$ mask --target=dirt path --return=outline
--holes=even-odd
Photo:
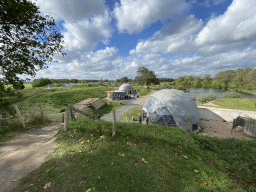
[[[256,137],[250,135],[245,133],[244,130],[246,128],[239,126],[234,130],[232,134],[231,135],[232,123],[230,122],[226,122],[211,120],[201,119],[200,122],[200,126],[204,129],[197,134],[202,135],[206,135],[212,137],[227,138],[246,139],[255,140],[256,138]]]
[[[17,134],[12,138],[4,142],[4,143],[0,148],[0,192],[7,192],[16,187],[20,179],[26,176],[30,172],[38,168],[45,160],[46,155],[56,147],[55,141],[58,130],[64,124],[60,123],[52,123],[47,126],[43,128],[37,129],[31,129],[25,132]]]

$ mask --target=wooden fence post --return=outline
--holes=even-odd
[[[116,120],[115,109],[113,109],[113,122],[112,135],[114,137],[116,133]]]
[[[67,105],[66,107],[64,119],[64,132],[67,132],[68,128],[68,116],[69,110],[69,106]]]
[[[76,120],[76,119],[73,114],[72,111],[72,107],[71,109],[70,105],[68,105],[69,107],[71,118],[71,120]]]
[[[16,111],[21,123],[23,128],[25,128],[25,124],[23,120],[23,118],[17,106],[18,105],[14,105],[14,107]]]
[[[185,144],[185,148],[187,148],[189,138],[190,126],[190,119],[187,119],[187,124],[186,131]]]
[[[42,105],[40,105],[41,117],[41,118],[43,121],[44,123],[45,121],[44,116],[42,108]]]

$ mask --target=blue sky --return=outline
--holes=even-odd
[[[213,76],[218,72],[224,70],[252,67],[256,67],[256,24],[256,0],[250,0],[136,0],[38,0],[34,2],[39,6],[42,16],[47,14],[55,18],[58,30],[64,37],[64,50],[67,56],[55,55],[54,59],[59,63],[52,63],[48,69],[39,71],[35,78],[52,78],[103,79],[114,80],[126,76],[131,79],[135,79],[137,69],[142,66],[154,71],[159,78],[175,78],[186,75],[202,75],[209,74]]]

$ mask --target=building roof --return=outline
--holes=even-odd
[[[132,87],[133,86],[127,83],[124,83],[126,84],[122,84],[119,88],[119,91],[130,91],[134,92],[134,88]]]

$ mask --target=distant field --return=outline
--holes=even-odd
[[[30,83],[28,84],[24,84],[26,90],[27,89],[32,88],[32,84]],[[11,87],[12,87],[12,85],[5,85],[5,87],[8,87],[6,88]]]

